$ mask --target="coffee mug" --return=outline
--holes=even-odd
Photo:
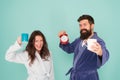
[[[94,46],[97,41],[96,39],[88,39],[87,42],[87,49],[91,51],[92,51],[92,46]]]
[[[28,33],[23,33],[21,34],[22,40],[22,42],[28,42]]]

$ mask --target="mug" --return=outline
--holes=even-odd
[[[88,39],[87,42],[87,49],[91,51],[92,51],[92,46],[94,46],[96,44],[94,43],[98,41],[95,39]]]
[[[23,33],[21,34],[22,42],[28,42],[28,33]]]

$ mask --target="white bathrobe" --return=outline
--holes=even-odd
[[[24,64],[27,70],[28,74],[28,76],[27,80],[54,80],[54,74],[53,65],[52,61],[51,56],[49,57],[48,61],[41,59],[41,58],[37,52],[35,54],[36,57],[33,64],[30,66],[29,64],[30,60],[28,56],[28,52],[26,51],[21,52],[19,51],[21,47],[17,42],[17,40],[14,45],[10,46],[10,47],[7,51],[5,58],[7,61],[18,63]]]

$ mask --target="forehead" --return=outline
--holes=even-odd
[[[85,20],[81,20],[79,24],[89,23],[87,19],[83,19]]]
[[[43,39],[42,36],[38,35],[36,37],[35,35],[35,40],[39,40],[37,39],[42,40]]]

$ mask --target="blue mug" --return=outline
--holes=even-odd
[[[23,33],[21,34],[22,40],[22,42],[28,42],[28,33]]]

